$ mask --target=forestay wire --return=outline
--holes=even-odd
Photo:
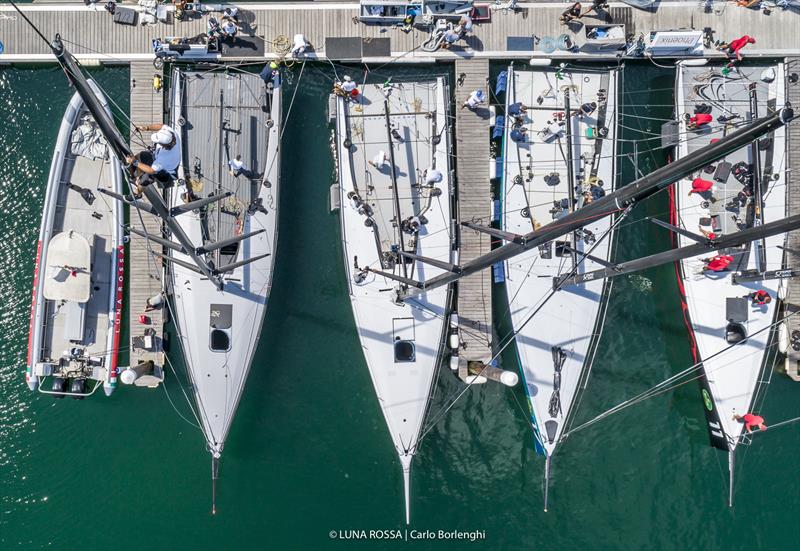
[[[445,401],[445,405],[429,422],[427,426],[417,440],[417,446],[433,428],[441,418],[445,416],[455,404],[472,386],[481,376],[484,372],[502,353],[515,339],[517,335],[535,316],[554,295],[558,292],[559,288],[554,288],[549,291],[541,300],[538,305],[517,330],[513,330],[504,338],[505,342],[498,349],[490,360],[485,363],[483,368],[476,374],[474,379],[465,385],[451,401]],[[626,217],[635,205],[631,204],[618,217],[609,229],[604,232],[596,241],[586,254],[591,254],[598,245],[613,232],[616,228]],[[582,264],[588,257],[583,255],[566,277],[574,275]]]
[[[730,345],[711,355],[707,358],[672,376],[634,397],[624,401],[563,434],[562,440],[566,439],[569,435],[589,427],[602,420],[629,407],[700,378],[702,374],[686,380],[681,379],[701,369],[704,362],[721,355],[736,347],[748,342],[749,338]],[[751,337],[773,328],[800,312],[796,310],[754,333]],[[779,424],[791,422],[790,420]]]

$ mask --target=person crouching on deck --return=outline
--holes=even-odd
[[[157,123],[139,128],[143,130],[155,130],[151,137],[154,146],[145,150],[135,156],[129,156],[126,160],[135,171],[137,189],[136,194],[140,196],[144,187],[155,181],[165,184],[170,183],[177,175],[177,169],[181,161],[181,150],[180,139],[176,131],[167,125]]]

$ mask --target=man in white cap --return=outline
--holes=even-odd
[[[177,174],[177,169],[181,161],[182,152],[179,134],[166,124],[155,124],[142,127],[139,130],[156,130],[150,137],[155,147],[141,152],[135,157],[129,156],[126,161],[137,170],[137,191],[141,194],[141,186],[148,184],[155,180],[162,183],[169,183]]]
[[[481,90],[474,90],[470,95],[466,101],[462,104],[461,109],[465,108],[469,108],[470,110],[474,110],[485,102],[486,98],[485,93]]]
[[[357,89],[357,85],[352,79],[349,75],[345,75],[344,80],[341,85],[342,88],[346,93],[351,94],[353,90]]]

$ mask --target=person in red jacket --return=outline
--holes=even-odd
[[[703,113],[697,113],[690,117],[687,124],[687,128],[690,130],[693,130],[703,126],[713,121],[713,118],[711,114]]]
[[[692,188],[689,192],[689,195],[696,193],[701,193],[706,192],[711,190],[713,186],[713,182],[697,177],[692,182]]]
[[[719,272],[726,271],[728,267],[733,260],[733,256],[729,255],[718,255],[708,259],[704,259],[705,264],[703,271]]]
[[[749,413],[748,413],[743,416],[734,415],[734,420],[739,421],[744,421],[746,429],[748,433],[752,433],[752,427],[756,426],[762,431],[766,430],[767,426],[765,425],[763,417]]]
[[[760,289],[747,296],[752,300],[752,305],[756,306],[760,306],[768,304],[772,301],[771,297],[767,291],[762,289]]]
[[[745,35],[735,40],[730,42],[728,46],[728,54],[731,56],[735,56],[738,61],[742,60],[741,50],[749,44],[755,44],[756,42],[755,38]]]

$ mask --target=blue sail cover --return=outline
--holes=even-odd
[[[507,84],[507,79],[508,75],[507,71],[503,71],[498,74],[496,82],[495,93],[496,97],[502,93],[505,92]]]

